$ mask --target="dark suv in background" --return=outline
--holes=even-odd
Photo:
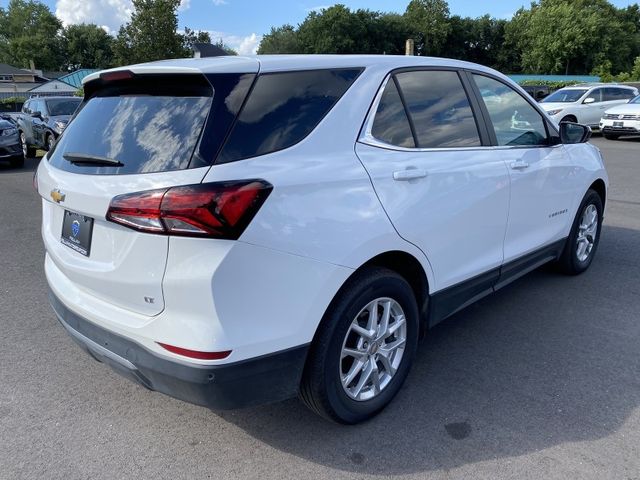
[[[24,103],[22,110],[18,117],[18,126],[24,157],[34,157],[37,149],[49,150],[66,127],[67,124],[82,100],[78,97],[35,97]]]

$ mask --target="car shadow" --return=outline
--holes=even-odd
[[[0,161],[0,174],[7,173],[11,172],[16,173],[27,171],[35,172],[37,168],[42,157],[38,156],[39,157],[29,157],[25,158],[24,167],[16,168],[10,165],[9,161]]]
[[[557,273],[547,265],[433,328],[421,346],[412,371],[403,389],[388,408],[369,422],[355,426],[338,426],[315,416],[297,400],[239,411],[215,413],[264,443],[283,452],[341,471],[386,475],[459,467],[470,463],[537,452],[561,443],[601,439],[618,430],[640,402],[640,330],[637,325],[640,290],[640,254],[637,248],[638,231],[606,225],[597,257],[588,273],[570,278]],[[634,299],[625,303],[624,296]]]

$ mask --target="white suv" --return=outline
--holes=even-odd
[[[65,329],[92,356],[147,387],[190,402],[214,408],[231,408],[284,399],[298,394],[311,409],[332,420],[353,424],[374,415],[393,398],[407,375],[422,331],[546,262],[555,261],[567,273],[576,274],[588,269],[598,245],[608,181],[599,150],[587,143],[589,127],[566,123],[558,131],[535,102],[508,78],[488,68],[460,61],[403,56],[259,56],[179,60],[132,66],[93,74],[84,81],[85,98],[72,123],[38,167],[36,185],[42,197],[45,268],[52,306]]]
[[[605,111],[614,106],[626,103],[632,98],[638,95],[638,91],[635,87],[612,84],[597,84],[593,85],[583,84],[560,89],[541,100],[541,106],[556,123],[567,122],[574,122],[587,125],[593,128],[598,128],[601,119]]]

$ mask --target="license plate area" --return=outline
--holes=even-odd
[[[90,254],[92,234],[94,219],[65,209],[64,213],[61,238],[61,243],[66,246],[83,255],[88,257]]]
[[[614,121],[613,123],[613,127],[615,128],[619,128],[624,127],[624,122],[622,121]]]

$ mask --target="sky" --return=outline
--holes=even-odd
[[[303,21],[310,11],[330,6],[337,2],[322,0],[268,0],[264,1],[248,0],[183,0],[179,12],[179,28],[188,27],[192,29],[209,31],[214,41],[222,40],[241,54],[254,54],[262,35],[269,32],[272,26],[279,26],[287,23],[296,25]],[[120,25],[128,20],[131,12],[131,0],[43,0],[62,21],[65,25],[80,23],[94,23],[103,27],[112,33],[116,33]],[[475,0],[449,0],[450,11],[452,15],[476,17],[486,14],[500,18],[509,18],[522,6],[529,6],[531,1],[507,0],[493,0],[486,2]],[[403,12],[409,0],[395,1],[371,0],[342,0],[337,3],[342,3],[352,9],[365,8],[381,11]],[[629,0],[611,0],[617,7],[624,7],[638,2]],[[0,0],[0,6],[5,9],[10,0]]]

